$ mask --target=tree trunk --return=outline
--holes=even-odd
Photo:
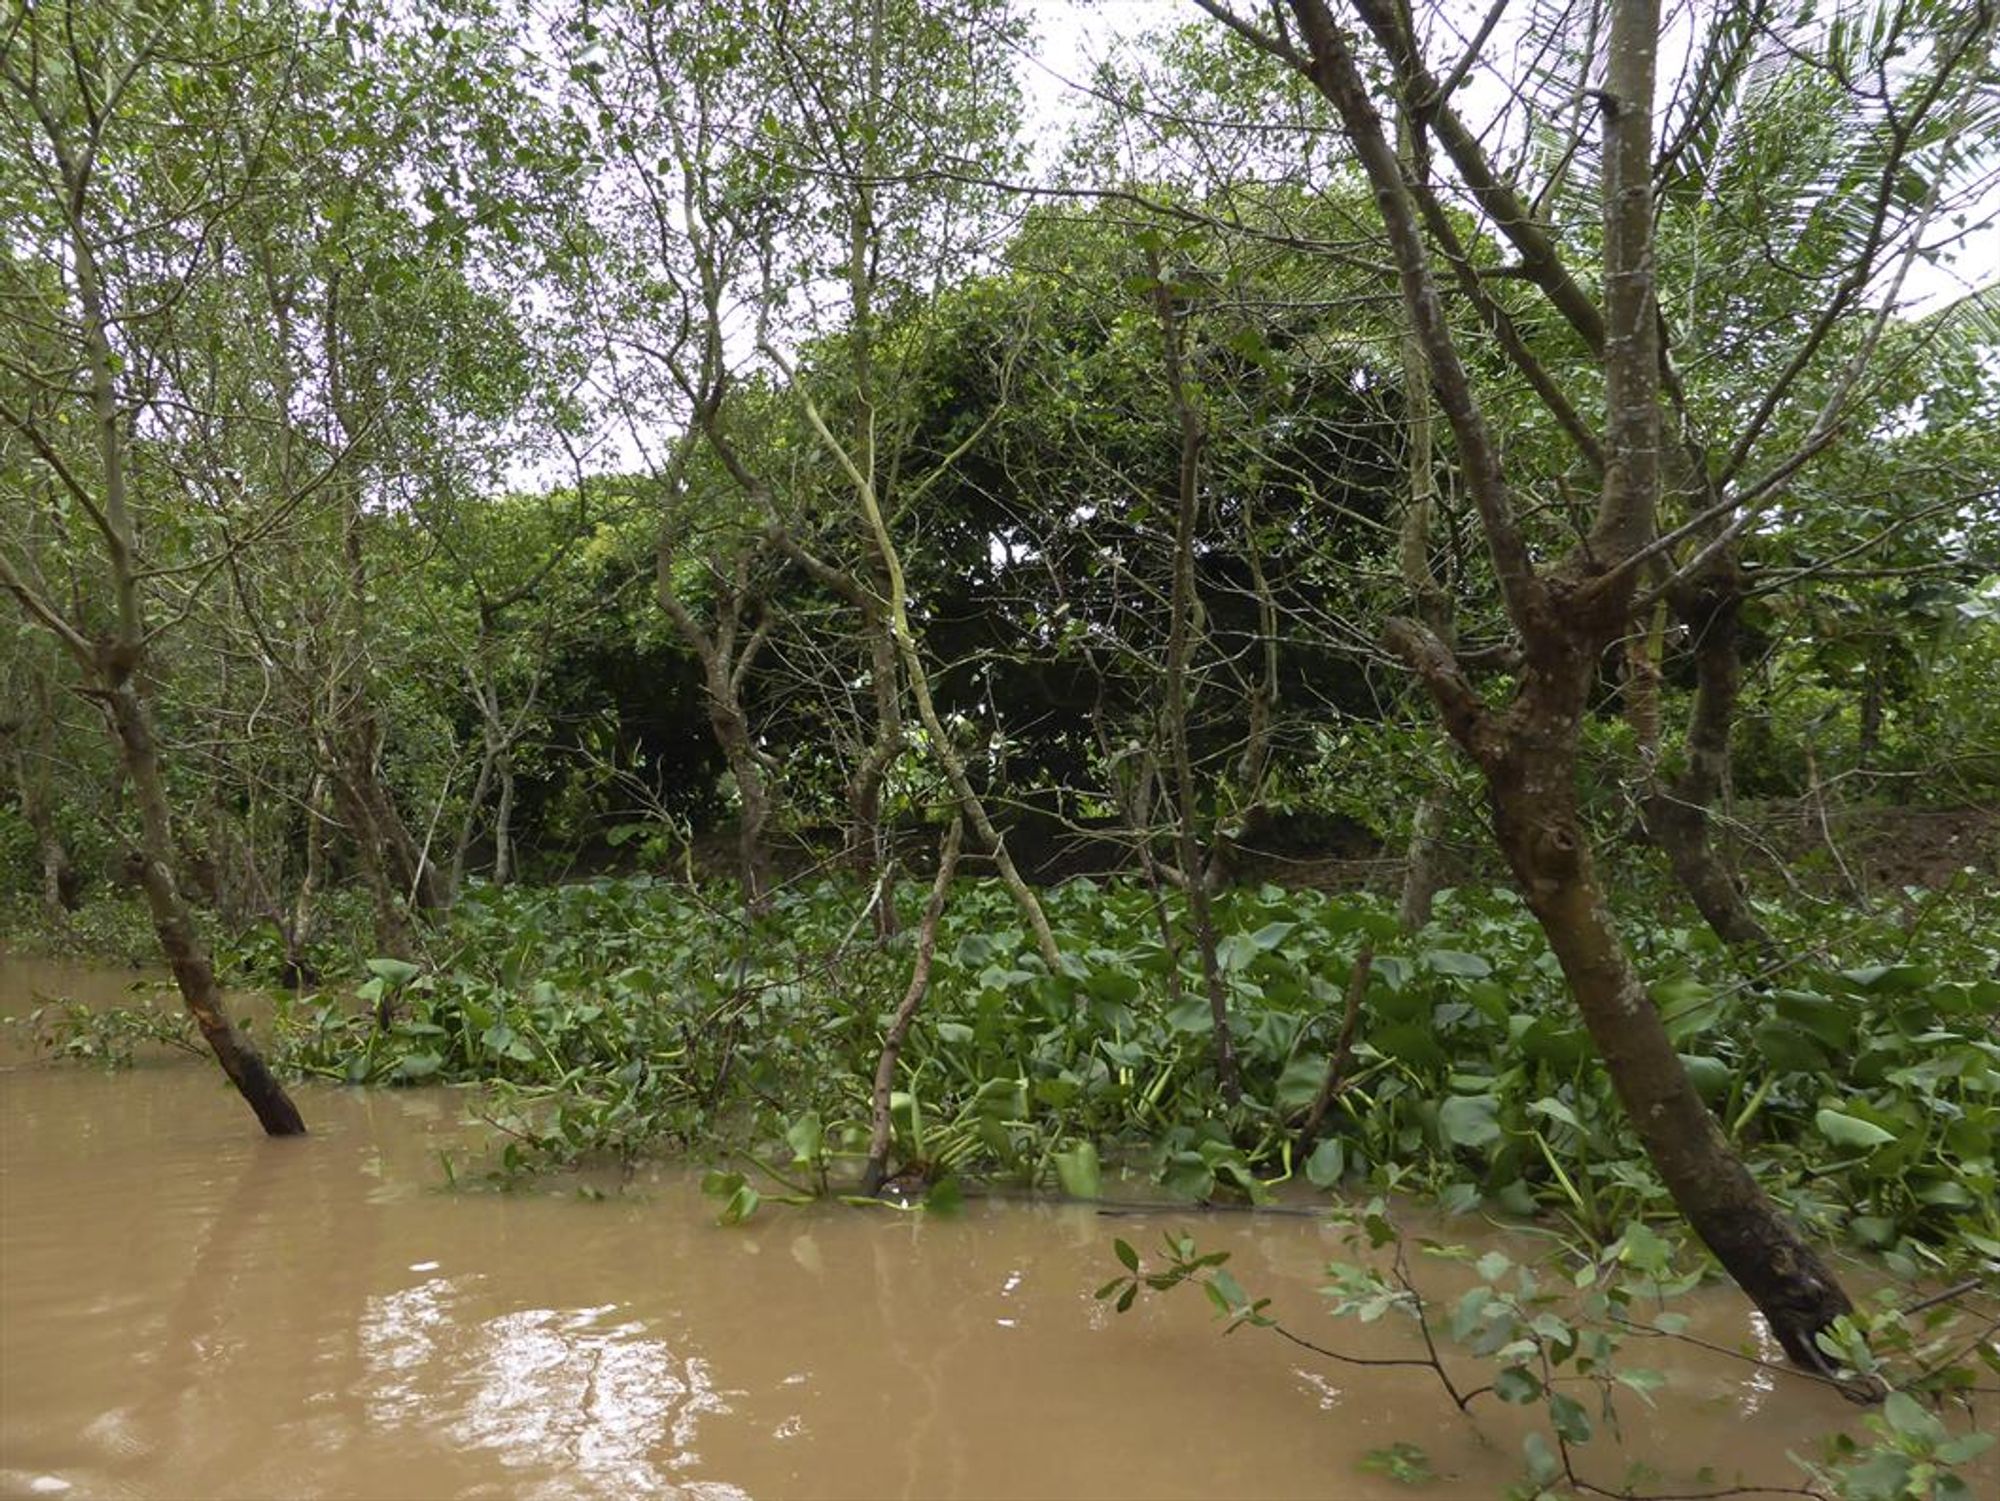
[[[336,766],[330,776],[334,802],[347,833],[363,883],[370,893],[376,946],[382,956],[409,959],[415,954],[415,939],[400,891],[387,861],[385,836],[375,822],[375,806],[353,779],[351,766]]]
[[[23,817],[33,835],[41,878],[40,895],[44,916],[53,926],[63,926],[71,909],[70,897],[75,885],[70,859],[55,824],[45,778],[31,762],[44,754],[40,746],[32,750],[16,745],[14,752],[14,777]]]
[[[1178,429],[1179,455],[1176,494],[1176,520],[1165,681],[1166,732],[1174,773],[1177,861],[1182,869],[1209,1008],[1216,1080],[1224,1101],[1233,1106],[1240,1100],[1240,1078],[1227,1002],[1227,994],[1217,957],[1215,928],[1198,832],[1199,809],[1188,734],[1189,666],[1195,650],[1197,599],[1194,564],[1195,533],[1199,517],[1201,458],[1207,436],[1202,417],[1189,390],[1182,347],[1182,319],[1156,253],[1149,256],[1149,271],[1162,340],[1164,373]]]
[[[1859,718],[1856,751],[1857,770],[1866,771],[1871,769],[1879,749],[1884,710],[1883,676],[1877,661],[1871,660],[1864,670],[1863,688],[1859,706]]]
[[[40,900],[45,917],[53,927],[62,928],[75,905],[80,883],[55,818],[50,772],[55,752],[56,725],[50,685],[46,673],[29,668],[28,703],[19,720],[10,727],[0,727],[0,737],[11,741],[14,780],[23,817],[33,836],[40,875]]]
[[[1347,141],[1370,183],[1403,292],[1492,562],[1496,586],[1525,654],[1516,692],[1505,711],[1487,704],[1444,639],[1408,618],[1391,622],[1386,640],[1425,679],[1448,730],[1482,768],[1497,838],[1547,937],[1641,1141],[1689,1223],[1763,1312],[1792,1359],[1824,1371],[1814,1336],[1851,1306],[1824,1263],[1786,1222],[1731,1151],[1693,1086],[1611,923],[1576,808],[1577,743],[1601,653],[1633,627],[1635,571],[1658,539],[1664,348],[1657,300],[1653,121],[1660,20],[1657,0],[1613,0],[1599,88],[1603,263],[1601,308],[1565,266],[1561,250],[1498,172],[1430,76],[1403,10],[1382,0],[1354,0],[1353,9],[1386,53],[1402,97],[1424,101],[1425,131],[1441,140],[1470,190],[1518,252],[1526,273],[1602,361],[1604,422],[1601,439],[1574,423],[1574,407],[1542,372],[1535,389],[1601,469],[1602,489],[1587,533],[1561,564],[1538,569],[1506,466],[1445,313],[1421,225],[1450,225],[1435,192],[1396,156],[1347,29],[1324,0],[1290,0],[1298,44],[1256,30],[1217,0],[1197,2],[1303,73],[1340,113]]]
[[[851,598],[866,605],[860,612],[869,640],[871,684],[876,716],[876,735],[850,774],[847,792],[849,819],[846,854],[857,874],[874,874],[884,866],[887,851],[881,820],[881,795],[887,776],[906,744],[900,701],[899,665],[893,637],[865,590],[856,589]]]
[[[328,833],[328,780],[323,772],[315,772],[309,786],[306,801],[306,825],[304,835],[304,872],[291,909],[289,920],[283,926],[285,953],[282,975],[286,984],[302,989],[318,979],[308,955],[316,933],[318,917],[318,894],[325,880]]]
[[[1399,897],[1398,920],[1404,932],[1414,932],[1430,921],[1434,899],[1443,884],[1442,866],[1443,840],[1446,806],[1443,790],[1432,784],[1421,794],[1413,815],[1404,876]]]
[[[210,959],[176,884],[171,865],[173,850],[169,806],[145,707],[130,679],[112,686],[107,693],[124,764],[141,818],[143,862],[142,882],[157,937],[173,971],[186,1008],[225,1071],[269,1135],[286,1136],[306,1133],[301,1114],[261,1057],[228,1017]]]
[[[765,912],[769,903],[767,861],[763,835],[770,816],[770,798],[748,726],[726,685],[717,685],[715,671],[709,672],[710,724],[735,780],[739,796],[738,867],[746,906],[753,914]]]
[[[502,750],[497,759],[497,772],[499,783],[494,825],[494,840],[495,848],[492,879],[496,886],[507,886],[514,879],[514,859],[511,826],[516,790],[516,782],[510,751]]]
[[[1763,1314],[1790,1358],[1809,1369],[1829,1368],[1813,1337],[1853,1307],[1828,1266],[1770,1201],[1729,1146],[1687,1073],[1613,925],[1576,806],[1576,726],[1596,655],[1589,643],[1536,663],[1485,765],[1496,837],[1563,970],[1579,1010],[1649,1158],[1690,1225]]]
[[[1748,947],[1769,956],[1776,945],[1751,908],[1741,884],[1710,841],[1709,811],[1729,782],[1732,731],[1741,684],[1739,625],[1742,597],[1740,572],[1733,555],[1721,560],[1676,605],[1690,633],[1698,684],[1686,736],[1684,767],[1664,786],[1648,767],[1648,790],[1641,810],[1648,834],[1666,855],[1676,877],[1713,931],[1728,945]]]
[[[891,1097],[900,1052],[914,1018],[927,992],[939,925],[958,859],[962,837],[962,821],[954,813],[941,840],[939,866],[919,928],[910,983],[886,1033],[874,1075],[871,1099],[871,1137],[861,1183],[862,1195],[875,1195],[885,1182],[892,1134]]]
[[[446,879],[448,889],[454,902],[463,889],[468,858],[479,820],[493,777],[495,756],[490,736],[485,741],[482,755],[457,838],[454,842]]]

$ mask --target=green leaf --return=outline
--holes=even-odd
[[[1649,1406],[1653,1405],[1652,1394],[1664,1387],[1666,1383],[1664,1375],[1657,1371],[1645,1368],[1629,1368],[1616,1371],[1615,1379],[1622,1384],[1639,1395]]]
[[[1709,1056],[1681,1054],[1680,1059],[1695,1087],[1705,1100],[1714,1101],[1726,1096],[1734,1078],[1734,1071],[1723,1061]]]
[[[1770,1020],[1753,1029],[1752,1039],[1760,1055],[1776,1072],[1817,1072],[1828,1068],[1830,1060],[1826,1050],[1810,1032],[1794,1023],[1782,1020]]]
[[[1448,949],[1435,949],[1422,952],[1420,958],[1424,965],[1436,974],[1476,980],[1488,977],[1493,972],[1490,963],[1479,955]]]
[[[1524,1436],[1522,1447],[1530,1481],[1537,1487],[1545,1487],[1561,1475],[1561,1466],[1549,1444],[1540,1432],[1531,1431]]]
[[[1958,1436],[1938,1445],[1933,1453],[1940,1463],[1954,1465],[1963,1464],[1983,1453],[1997,1442],[1995,1433],[1976,1432]]]
[[[718,1217],[718,1224],[728,1226],[742,1223],[755,1213],[761,1201],[758,1191],[746,1183],[738,1187],[729,1198]]]
[[[1227,1314],[1249,1307],[1250,1301],[1247,1294],[1231,1273],[1221,1268],[1211,1272],[1210,1279],[1206,1284],[1221,1311]]]
[[[1323,1054],[1309,1053],[1290,1060],[1281,1073],[1274,1092],[1274,1102],[1280,1111],[1291,1113],[1307,1107],[1316,1099],[1326,1076],[1328,1061]]]
[[[1251,936],[1240,934],[1228,934],[1217,944],[1216,953],[1217,962],[1222,970],[1228,973],[1238,973],[1245,969],[1263,952]]]
[[[1064,1193],[1077,1199],[1098,1199],[1102,1193],[1101,1170],[1098,1152],[1094,1142],[1084,1140],[1064,1151],[1054,1152],[1053,1157],[1059,1182]]]
[[[1528,1113],[1558,1121],[1572,1128],[1581,1129],[1581,1123],[1569,1107],[1553,1097],[1542,1097],[1528,1106]]]
[[[400,987],[416,977],[420,972],[419,967],[404,960],[387,957],[377,957],[366,960],[366,969],[392,987]]]
[[[1820,1133],[1837,1146],[1854,1150],[1870,1150],[1896,1140],[1891,1133],[1868,1121],[1828,1108],[1822,1108],[1815,1114],[1814,1121]]]
[[[727,1199],[747,1181],[741,1173],[713,1169],[704,1173],[700,1183],[700,1191],[706,1196]]]
[[[1587,1411],[1576,1399],[1560,1393],[1551,1393],[1549,1400],[1550,1418],[1557,1432],[1566,1442],[1578,1444],[1588,1442],[1592,1436],[1593,1428]]]
[[[1635,1220],[1628,1224],[1619,1241],[1617,1255],[1620,1262],[1655,1277],[1663,1276],[1669,1269],[1671,1248],[1666,1241],[1641,1221]]]
[[[912,1092],[894,1091],[890,1100],[892,1125],[912,1155],[921,1155],[923,1136],[922,1110],[917,1096]]]
[[[1305,1170],[1308,1180],[1317,1187],[1327,1189],[1339,1183],[1345,1173],[1346,1165],[1345,1143],[1339,1138],[1328,1138],[1317,1145],[1306,1162]]]
[[[1136,1274],[1140,1267],[1140,1258],[1134,1247],[1122,1238],[1116,1238],[1114,1242],[1114,1253],[1121,1264],[1130,1272]]]
[[[1456,1145],[1473,1149],[1485,1148],[1500,1139],[1501,1132],[1497,1119],[1499,1102],[1495,1096],[1489,1095],[1455,1095],[1444,1101],[1439,1110],[1439,1126],[1447,1140]]]
[[[1539,1378],[1526,1367],[1516,1365],[1506,1367],[1497,1373],[1493,1383],[1495,1395],[1502,1401],[1517,1405],[1523,1405],[1536,1401],[1542,1395],[1543,1387]]]
[[[1901,1501],[1908,1496],[1912,1461],[1902,1454],[1886,1449],[1877,1449],[1860,1462],[1841,1471],[1842,1494],[1846,1501]]]
[[[1433,1482],[1437,1477],[1423,1449],[1405,1441],[1398,1441],[1386,1447],[1368,1450],[1360,1459],[1359,1466],[1363,1471],[1382,1474],[1402,1485],[1419,1486]]]
[[[1934,1445],[1946,1437],[1946,1431],[1941,1421],[1905,1392],[1893,1391],[1886,1399],[1883,1406],[1883,1415],[1893,1431],[1906,1438],[1917,1440],[1926,1445]]]
[[[809,1111],[790,1124],[785,1131],[785,1139],[792,1149],[794,1166],[815,1163],[820,1158],[825,1131],[817,1111]]]
[[[1278,949],[1287,937],[1300,926],[1295,922],[1279,921],[1267,924],[1249,936],[1250,943],[1258,950],[1268,952]]]

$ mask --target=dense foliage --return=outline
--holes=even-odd
[[[1030,18],[1008,0],[759,0],[756,4],[23,0],[0,23],[0,593],[20,607],[0,628],[0,915],[53,946],[168,958],[192,1019],[54,1009],[39,1021],[64,1051],[119,1061],[147,1042],[200,1037],[273,1135],[307,1124],[227,1010],[217,972],[287,988],[270,1051],[279,1073],[370,1085],[476,1085],[503,1143],[498,1175],[659,1148],[711,1153],[726,1218],[753,1213],[762,1190],[932,1193],[968,1177],[1094,1194],[1115,1167],[1180,1198],[1395,1189],[1559,1224],[1579,1256],[1618,1256],[1677,1217],[1750,1296],[1796,1366],[1885,1394],[1852,1302],[1814,1243],[1868,1250],[1904,1278],[1994,1270],[2000,813],[2000,296],[1979,256],[2000,181],[1992,6],[1703,0],[1667,24],[1642,0],[1537,7],[1461,36],[1449,6],[1197,0],[1183,24],[1110,51],[1058,126],[1030,120],[1017,63]],[[1898,1403],[1885,1412],[1912,1493],[1943,1439]],[[1217,1269],[1178,1244],[1124,1294]]]

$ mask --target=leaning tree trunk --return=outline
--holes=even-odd
[[[1763,1312],[1789,1355],[1805,1367],[1826,1369],[1814,1337],[1851,1306],[1828,1268],[1756,1185],[1694,1089],[1611,921],[1577,811],[1577,746],[1601,654],[1630,630],[1637,607],[1634,574],[1658,549],[1664,355],[1656,273],[1653,109],[1660,38],[1657,0],[1612,0],[1598,88],[1603,261],[1601,302],[1569,271],[1562,249],[1460,119],[1425,63],[1405,9],[1383,0],[1352,0],[1351,11],[1385,52],[1399,97],[1422,101],[1426,137],[1440,143],[1492,223],[1519,253],[1523,271],[1602,362],[1602,434],[1583,425],[1569,396],[1514,338],[1501,342],[1603,478],[1595,515],[1579,544],[1555,565],[1538,567],[1503,449],[1489,426],[1439,292],[1424,226],[1440,241],[1453,238],[1441,195],[1400,160],[1384,128],[1378,83],[1364,75],[1352,31],[1326,0],[1289,0],[1292,36],[1267,32],[1216,0],[1196,2],[1302,75],[1338,110],[1349,147],[1369,181],[1404,297],[1493,565],[1494,580],[1526,659],[1510,705],[1499,710],[1474,687],[1448,642],[1412,619],[1391,622],[1386,640],[1425,679],[1448,730],[1482,769],[1497,838],[1563,970],[1579,1010],[1648,1155],[1692,1227]],[[1473,280],[1467,294],[1502,336],[1512,325]]]
[[[223,1068],[270,1136],[304,1135],[306,1128],[298,1110],[261,1056],[229,1019],[211,962],[174,879],[169,805],[145,706],[130,679],[115,683],[107,693],[124,766],[141,819],[143,866],[141,878],[156,934],[175,976],[185,1006]]]
[[[1564,972],[1576,1004],[1647,1155],[1691,1227],[1763,1314],[1790,1358],[1809,1369],[1829,1370],[1814,1337],[1853,1307],[1829,1267],[1764,1193],[1729,1144],[1693,1084],[1614,926],[1577,808],[1577,728],[1597,658],[1595,641],[1579,633],[1557,650],[1539,652],[1512,710],[1470,737],[1485,772],[1496,837]]]

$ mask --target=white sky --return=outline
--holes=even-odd
[[[1044,161],[1086,104],[1071,85],[1089,80],[1094,64],[1121,41],[1134,42],[1149,30],[1207,19],[1189,0],[1027,0],[1026,7],[1040,41],[1035,57],[1024,59],[1021,68],[1027,134]],[[1971,214],[1977,228],[1947,267],[1919,261],[1912,266],[1904,290],[1913,312],[1920,313],[1947,304],[2000,279],[2000,190],[1996,190]],[[1505,84],[1475,69],[1455,98],[1473,118],[1502,108]],[[1667,41],[1661,61],[1664,76],[1687,47],[1689,9],[1668,0]],[[1488,9],[1487,0],[1442,0],[1437,10],[1463,34],[1475,31]],[[1504,17],[1487,49],[1490,55],[1504,60],[1513,45]],[[1255,18],[1260,0],[1238,0],[1244,13]],[[1440,71],[1449,64],[1433,57]]]

